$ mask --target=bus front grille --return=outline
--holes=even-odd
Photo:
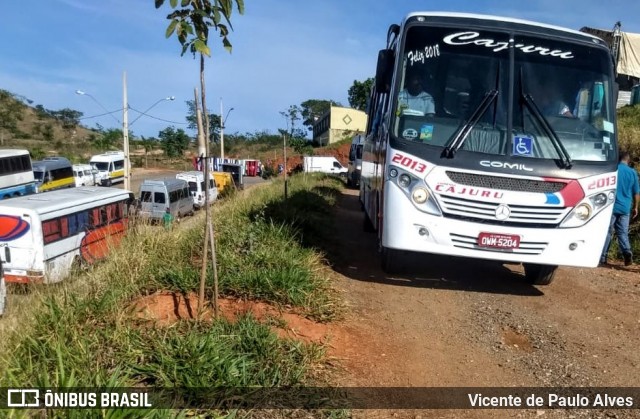
[[[507,253],[522,255],[538,255],[542,254],[549,244],[546,242],[529,242],[521,241],[518,248],[510,249],[491,248],[478,246],[478,238],[473,236],[450,233],[450,238],[454,247],[469,249],[488,252]]]
[[[492,189],[523,192],[542,193],[553,193],[558,192],[564,188],[567,184],[562,182],[512,178],[508,177],[494,176],[452,171],[445,171],[450,180],[458,184],[469,186]]]
[[[497,208],[503,204],[457,197],[448,195],[440,194],[438,199],[443,211],[443,215],[447,217],[498,225],[552,228],[557,227],[571,209],[564,207],[515,205],[507,204],[509,213],[507,218],[498,219]]]

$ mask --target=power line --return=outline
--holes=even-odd
[[[149,117],[153,119],[159,120],[167,123],[183,125],[188,125],[188,123],[184,122],[180,122],[167,120],[150,115],[135,109],[130,106],[128,108],[142,115]]]
[[[118,110],[113,111],[97,115],[92,116],[84,117],[79,118],[79,120],[90,119],[99,117],[109,115],[116,113],[118,113],[122,111],[122,109],[118,109]]]

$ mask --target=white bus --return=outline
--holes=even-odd
[[[388,273],[398,270],[398,252],[409,251],[522,263],[528,282],[541,285],[550,283],[558,265],[594,267],[598,264],[610,220],[616,187],[617,152],[614,77],[611,54],[605,42],[582,32],[522,20],[479,15],[425,12],[409,14],[401,25],[390,25],[386,49],[379,52],[374,90],[371,98],[361,178],[360,198],[365,209],[365,228],[377,231],[383,267]],[[416,85],[408,85],[409,76],[418,78]]]
[[[5,280],[9,282],[20,283],[39,282],[50,283],[59,282],[66,277],[74,263],[92,263],[107,256],[110,246],[118,244],[127,229],[128,207],[133,199],[132,192],[114,188],[80,187],[12,199],[0,203],[0,250]]]
[[[4,199],[32,194],[36,192],[35,180],[29,153],[27,150],[0,150],[0,199]]]
[[[90,165],[97,170],[97,174],[95,174],[95,183],[102,186],[110,186],[115,183],[124,182],[125,168],[125,157],[123,152],[119,151],[113,151],[102,154],[93,156],[90,160]]]

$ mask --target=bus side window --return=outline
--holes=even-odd
[[[78,233],[80,231],[78,223],[78,214],[70,214],[67,218],[68,230],[70,235],[74,235]]]
[[[81,212],[76,214],[77,221],[78,227],[79,230],[83,230],[89,227],[88,213],[87,211],[83,211]]]
[[[61,237],[64,238],[69,237],[69,234],[68,221],[67,217],[61,217],[60,220]]]
[[[100,215],[100,208],[95,208],[90,210],[89,215],[89,226],[92,227],[96,227],[100,226],[101,222]]]
[[[61,238],[60,231],[60,226],[59,219],[52,219],[54,220],[49,220],[42,223],[43,235],[44,243],[47,244],[60,239]]]

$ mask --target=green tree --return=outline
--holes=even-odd
[[[121,129],[117,129],[113,128],[105,130],[101,128],[99,131],[99,135],[92,137],[92,145],[102,151],[106,151],[117,147],[117,146],[123,137]]]
[[[178,157],[183,155],[184,151],[188,148],[191,138],[181,129],[176,129],[173,127],[168,127],[158,133],[159,138],[161,142],[161,146],[165,153],[169,157]]]
[[[78,126],[80,122],[80,118],[84,115],[82,112],[67,108],[62,109],[52,113],[55,118],[61,123],[64,130],[70,133]]]
[[[348,97],[349,103],[352,108],[360,110],[365,112],[370,93],[374,82],[374,78],[369,78],[362,82],[354,80],[353,85],[349,88],[348,93]]]
[[[244,0],[180,0],[180,8],[178,8],[178,0],[170,0],[170,5],[173,10],[167,17],[170,22],[166,30],[166,38],[170,38],[174,33],[182,47],[181,55],[188,51],[192,52],[194,59],[198,53],[200,57],[200,72],[201,100],[204,117],[204,132],[199,133],[207,140],[211,138],[208,114],[206,103],[206,96],[204,72],[204,56],[212,56],[208,45],[209,37],[209,29],[212,28],[219,33],[223,46],[229,53],[233,49],[228,37],[229,31],[233,29],[230,20],[235,4],[239,13],[244,14]],[[208,231],[212,231],[209,213],[209,205],[205,204],[207,220],[204,237],[205,242],[202,263],[198,304],[199,312],[204,308],[204,286],[206,278]],[[218,308],[217,304],[218,290],[217,269],[214,256],[214,295],[213,295],[215,315],[218,316]],[[166,0],[155,0],[155,7],[160,8]],[[210,238],[212,251],[215,256],[215,244],[212,236]]]
[[[221,125],[220,119],[221,121],[220,115],[214,114],[209,114],[209,136],[210,134],[209,142],[219,142]],[[196,109],[194,100],[187,100],[186,103],[188,107],[188,112],[186,118],[188,123],[187,128],[197,131],[196,118]]]
[[[332,100],[309,99],[301,103],[301,116],[303,121],[302,124],[307,127],[309,131],[311,131],[316,120],[329,111],[331,106],[341,106],[341,104]]]

